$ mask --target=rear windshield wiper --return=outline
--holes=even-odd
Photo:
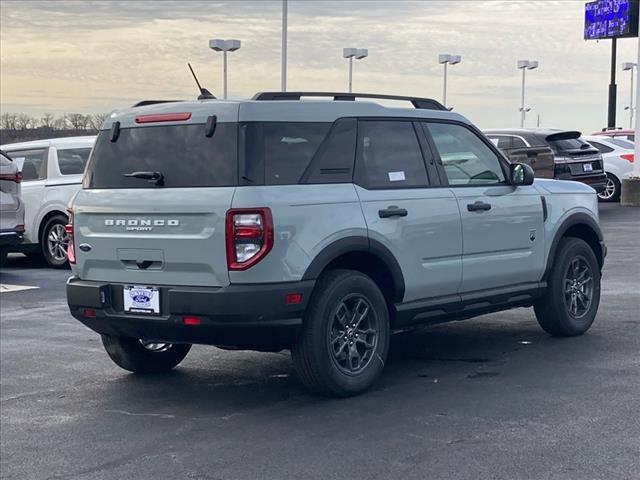
[[[164,186],[164,176],[161,172],[155,171],[156,172],[146,171],[138,171],[134,172],[128,173],[123,174],[123,176],[132,178],[143,179],[155,184],[157,186]]]

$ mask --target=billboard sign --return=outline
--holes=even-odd
[[[586,3],[585,8],[585,21],[584,36],[585,40],[638,37],[638,20],[639,0],[597,0]]]

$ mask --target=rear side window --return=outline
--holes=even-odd
[[[363,120],[358,122],[356,181],[359,185],[370,188],[401,188],[422,187],[428,184],[426,169],[419,143],[412,122],[408,121],[389,121]]]
[[[526,148],[526,145],[522,138],[516,137],[512,137],[513,147],[514,148]]]
[[[490,136],[488,137],[492,142],[496,146],[501,149],[508,149],[513,147],[513,138],[514,137],[501,135],[502,136]]]
[[[212,137],[207,137],[204,124],[177,125],[130,128],[122,128],[116,142],[110,142],[111,131],[101,131],[97,138],[84,180],[84,188],[158,188],[149,180],[124,176],[136,172],[160,172],[165,180],[163,188],[233,186],[237,185],[237,123],[218,123]]]
[[[331,127],[331,123],[319,122],[251,122],[244,124],[241,128],[241,156],[243,160],[243,180],[248,184],[281,185],[298,184]]]
[[[37,149],[17,151],[8,152],[21,170],[23,177],[23,181],[27,181],[42,180],[46,178],[47,172],[47,164],[46,160],[48,149],[44,148],[45,149]]]
[[[609,141],[614,144],[622,148],[629,149],[634,149],[634,143],[631,141],[620,138],[611,138]]]
[[[450,185],[467,185],[503,183],[505,179],[498,156],[474,133],[466,127],[454,124],[438,123],[426,123],[427,126],[442,161],[443,166]]]
[[[614,149],[601,143],[592,141],[591,140],[590,144],[597,149],[602,153],[609,153],[613,151],[614,151]]]
[[[91,148],[75,148],[71,149],[57,149],[58,166],[61,174],[64,175],[75,175],[83,173],[88,160]]]

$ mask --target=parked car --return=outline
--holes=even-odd
[[[601,131],[592,133],[592,135],[613,137],[614,138],[620,138],[625,140],[634,141],[635,139],[635,131],[631,129],[626,129],[619,128],[615,129],[604,129]]]
[[[494,129],[483,131],[492,141],[504,141],[508,139],[519,145],[532,146],[549,146],[553,151],[555,156],[554,179],[573,180],[587,184],[599,192],[603,191],[607,182],[607,178],[603,168],[602,157],[598,151],[581,138],[581,133],[576,131],[567,131],[548,129]]]
[[[505,135],[503,136],[496,136],[489,139],[502,151],[511,163],[525,163],[531,166],[534,172],[536,178],[546,178],[553,179],[555,175],[555,157],[553,151],[548,146],[529,146],[525,145],[523,140],[515,137]]]
[[[16,163],[4,152],[0,150],[0,266],[4,265],[9,250],[21,244],[23,240],[24,228],[24,205],[20,196],[21,190],[20,185],[22,177]]]
[[[68,221],[67,210],[70,200],[81,187],[82,177],[87,160],[96,137],[92,136],[83,136],[42,140],[4,145],[0,147],[14,159],[22,174],[22,197],[25,207],[25,228],[24,241],[21,245],[11,246],[10,251],[19,251],[29,255],[43,255],[48,265],[55,268],[67,266],[67,250],[68,237],[64,231],[64,227]]]
[[[580,335],[589,329],[596,316],[600,295],[600,274],[606,250],[598,222],[597,194],[579,182],[536,179],[529,165],[509,164],[500,151],[464,117],[429,99],[341,93],[277,92],[257,94],[251,101],[150,102],[111,114],[99,133],[80,192],[74,197],[69,227],[69,255],[73,273],[66,286],[71,315],[99,334],[110,358],[122,368],[136,373],[165,372],[181,362],[194,342],[227,348],[275,351],[291,348],[294,367],[303,384],[325,395],[346,396],[362,392],[376,380],[386,362],[391,332],[518,307],[533,307],[541,328],[556,336]],[[370,101],[349,101],[361,98],[411,101],[415,109],[386,107]],[[310,96],[327,96],[334,101],[300,100]]]
[[[626,140],[620,137],[603,136],[598,135],[585,137],[586,141],[599,150],[602,155],[604,163],[604,169],[608,179],[607,183],[604,190],[597,194],[600,200],[606,202],[614,202],[619,201],[621,190],[621,179],[633,171],[634,153],[634,145],[632,141]]]

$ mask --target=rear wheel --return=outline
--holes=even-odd
[[[367,276],[357,271],[345,270],[335,270],[326,273],[319,279],[304,319],[303,333],[292,349],[294,367],[303,384],[313,391],[324,395],[344,397],[358,394],[369,388],[381,373],[385,363],[389,344],[389,315],[385,299],[377,285]]]
[[[619,201],[621,192],[621,183],[614,175],[607,173],[607,182],[603,191],[597,194],[599,200],[603,202],[615,202]]]
[[[534,305],[535,313],[540,326],[548,333],[555,336],[574,336],[583,334],[589,329],[595,319],[600,301],[600,268],[594,253],[589,245],[581,239],[569,237],[560,240],[552,269],[549,276],[548,287],[546,295]]]
[[[174,344],[148,340],[144,340],[127,337],[121,337],[106,335],[102,335],[102,342],[111,360],[123,369],[136,373],[157,373],[169,371],[179,364],[186,356],[191,348],[191,344]]]
[[[53,268],[63,268],[68,264],[67,253],[67,249],[70,237],[65,230],[65,226],[68,220],[64,215],[55,215],[47,221],[43,229],[41,241],[41,247],[44,258],[48,265]]]

